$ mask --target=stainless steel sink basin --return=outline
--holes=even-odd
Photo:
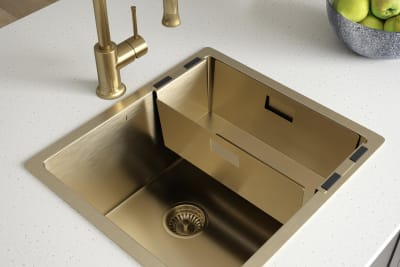
[[[144,266],[259,266],[268,260],[383,142],[382,137],[254,71],[208,47],[199,52],[158,79],[120,102],[27,161],[26,166],[31,172]]]

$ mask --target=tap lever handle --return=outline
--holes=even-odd
[[[138,58],[142,56],[147,53],[148,49],[148,46],[146,42],[143,37],[139,35],[138,31],[137,20],[136,10],[136,6],[131,6],[131,10],[133,23],[133,36],[130,37],[126,40],[120,46],[120,52],[127,48],[127,54],[134,52],[132,53],[135,55],[130,58],[128,57],[131,62],[133,57]],[[120,61],[125,63],[121,63],[121,66],[128,63],[126,63],[123,59]],[[120,53],[123,54],[123,52]]]
[[[131,6],[132,17],[133,21],[133,31],[134,35],[133,36],[134,38],[138,38],[139,37],[137,24],[136,7],[137,6]]]

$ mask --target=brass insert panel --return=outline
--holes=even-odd
[[[315,191],[334,170],[360,145],[361,136],[354,131],[315,111],[252,77],[212,57],[206,57],[198,64],[157,92],[159,109],[165,145],[194,164],[284,224],[303,204],[313,196]]]
[[[154,81],[140,89],[41,152],[26,162],[26,168],[144,266],[169,267],[235,266],[258,267],[268,261],[325,202],[377,149],[383,142],[382,137],[253,70],[210,48],[205,48]]]

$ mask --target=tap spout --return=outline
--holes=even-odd
[[[178,0],[163,0],[163,7],[164,11],[163,13],[162,24],[168,27],[174,27],[179,26],[181,22],[180,19],[178,9]]]
[[[131,7],[133,22],[133,35],[122,42],[118,44],[114,43],[111,39],[108,18],[106,0],[93,0],[94,11],[98,38],[98,42],[94,48],[97,71],[99,84],[96,91],[98,96],[105,99],[114,99],[124,94],[126,89],[125,85],[121,82],[120,69],[147,53],[148,47],[144,39],[138,34],[138,30],[136,18],[136,7]],[[178,0],[163,0],[164,12],[162,22],[165,26],[174,27],[180,25],[180,19],[178,11]]]

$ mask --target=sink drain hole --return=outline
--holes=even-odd
[[[207,222],[206,214],[201,208],[195,205],[191,204],[179,204],[168,211],[165,217],[165,225],[169,232],[178,237],[192,237],[200,233],[204,228]]]

